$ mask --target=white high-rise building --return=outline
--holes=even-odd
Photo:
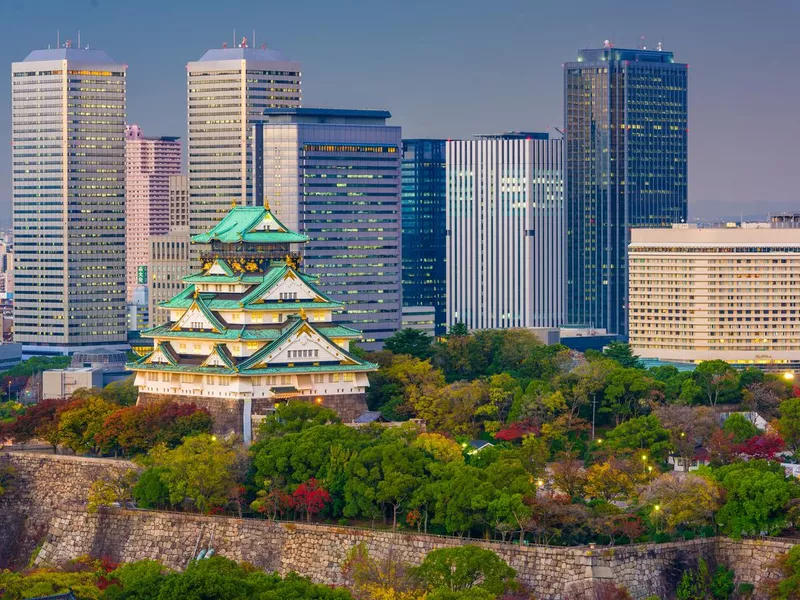
[[[103,51],[67,47],[33,51],[21,62],[12,63],[12,170],[15,259],[15,339],[32,352],[51,353],[70,352],[78,347],[105,346],[126,343],[125,286],[125,169],[126,65],[117,63]]]
[[[291,61],[277,50],[248,48],[244,39],[238,48],[209,49],[200,60],[187,64],[188,86],[188,172],[190,196],[190,228],[193,235],[207,232],[230,210],[232,202],[253,205],[251,190],[252,172],[250,145],[253,123],[262,120],[263,109],[299,107],[301,103],[301,66],[299,62]]]
[[[463,322],[469,329],[524,328],[554,328],[562,325],[565,309],[565,223],[563,181],[563,147],[561,139],[551,139],[545,134],[523,132],[481,137],[474,140],[448,140],[446,149],[447,243],[447,326]]]

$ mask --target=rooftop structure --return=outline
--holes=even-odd
[[[365,390],[368,385],[367,374],[378,366],[357,358],[349,352],[350,341],[359,338],[361,332],[332,322],[333,312],[343,307],[318,289],[318,278],[299,271],[300,255],[291,247],[308,239],[287,229],[268,208],[235,206],[213,229],[192,239],[200,247],[202,270],[183,278],[186,289],[161,306],[169,311],[169,321],[140,333],[153,341],[153,351],[127,366],[136,373],[140,404],[169,399],[178,402],[191,402],[208,408],[214,417],[216,431],[240,433],[246,441],[252,440],[252,424],[280,402],[290,401],[316,402],[333,408],[346,420],[353,420],[366,409]]]

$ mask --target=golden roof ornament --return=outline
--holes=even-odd
[[[270,205],[267,197],[265,194],[263,201],[263,205],[265,209],[265,210],[270,211]]]
[[[305,310],[304,307],[301,307],[300,310],[300,318],[303,320],[307,320],[307,315]]]
[[[231,208],[236,208],[237,204],[237,201],[234,197],[231,202]]]
[[[199,292],[197,287],[195,286],[194,292],[193,294],[193,298],[196,299],[199,297]]]

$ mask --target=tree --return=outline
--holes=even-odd
[[[796,453],[800,447],[800,398],[792,398],[784,401],[780,405],[780,416],[778,420],[778,428],[782,437],[788,446]]]
[[[607,347],[603,349],[603,355],[615,361],[625,368],[643,369],[643,365],[638,356],[634,355],[630,345],[626,343],[617,341],[612,341]]]
[[[103,424],[103,429],[95,437],[103,452],[130,455],[145,453],[159,443],[163,443],[169,448],[175,448],[184,437],[212,432],[213,420],[208,410],[199,408],[194,404],[174,403],[166,400],[149,404],[123,407],[107,415]]]
[[[305,401],[295,401],[277,405],[275,412],[263,420],[259,428],[259,436],[265,438],[278,437],[291,433],[296,433],[310,427],[331,423],[338,424],[341,420],[333,409]]]
[[[470,545],[438,549],[428,553],[422,563],[413,571],[427,590],[432,591],[442,588],[451,592],[458,592],[479,586],[491,594],[500,594],[516,585],[516,572],[492,551]]]
[[[705,560],[701,557],[698,561],[698,568],[684,571],[683,575],[676,591],[676,600],[729,600],[735,589],[734,573],[720,564],[712,574]]]
[[[778,415],[782,398],[781,394],[783,386],[783,382],[768,381],[750,383],[746,388],[743,384],[742,397],[742,403],[746,410],[757,412],[768,419]],[[739,380],[744,379],[744,372]]]
[[[535,543],[548,545],[555,539],[567,539],[570,532],[584,525],[587,520],[587,511],[582,505],[573,504],[568,496],[558,495],[541,494],[528,496],[526,502],[531,508],[531,517],[527,525],[528,531],[532,534]]]
[[[644,371],[634,368],[619,368],[613,372],[605,390],[603,404],[599,412],[610,413],[613,417],[617,426],[625,419],[638,414],[645,407],[645,400],[656,387],[657,382],[647,377]]]
[[[764,435],[757,435],[736,446],[736,451],[745,456],[751,458],[773,460],[777,454],[785,449],[785,444],[783,440],[780,436],[769,434]]]
[[[36,404],[26,407],[24,413],[13,421],[3,426],[3,435],[13,440],[17,443],[23,444],[35,438],[44,439],[51,444],[55,454],[59,442],[58,429],[59,414],[69,405],[70,400],[61,398],[42,399]]]
[[[765,461],[755,460],[724,466],[712,472],[726,492],[725,503],[715,516],[724,533],[736,538],[746,535],[774,534],[782,530],[786,524],[785,506],[794,493],[795,484],[787,481],[783,469],[779,464],[771,465]]]
[[[469,331],[465,323],[459,321],[453,324],[449,329],[448,336],[465,336],[469,335]]]
[[[769,597],[774,600],[797,600],[800,596],[800,545],[795,545],[785,554],[778,559],[778,567],[783,577],[779,580],[771,583],[769,587]]]
[[[487,505],[497,496],[497,490],[487,482],[486,473],[482,470],[469,465],[462,465],[450,462],[437,472],[438,478],[431,490],[433,498],[433,524],[442,526],[448,533],[462,535],[474,527],[484,522]]]
[[[733,413],[727,417],[723,425],[723,430],[727,433],[733,434],[733,438],[736,443],[741,443],[755,436],[759,433],[755,425],[741,413]]]
[[[420,591],[410,575],[411,566],[395,558],[390,549],[388,556],[383,559],[376,559],[370,556],[367,548],[364,543],[359,543],[351,549],[342,565],[342,572],[351,582],[354,590],[359,598],[375,600],[417,600],[425,593]]]
[[[730,399],[736,391],[738,386],[738,378],[735,369],[726,362],[721,360],[702,361],[694,371],[694,380],[702,390],[711,407],[715,407],[720,400],[726,401]]]
[[[384,341],[384,349],[396,354],[406,354],[417,358],[421,360],[425,360],[431,357],[433,353],[432,346],[434,339],[424,331],[413,329],[402,329]]]
[[[585,492],[589,497],[601,499],[607,502],[611,502],[628,497],[634,491],[634,484],[630,476],[620,469],[616,467],[609,462],[592,465],[587,471],[587,482],[585,488]]]
[[[330,494],[320,484],[316,479],[312,478],[308,482],[300,484],[292,494],[292,506],[297,510],[306,515],[306,520],[310,522],[312,516],[318,514],[331,499]]]
[[[532,435],[528,435],[523,438],[523,441],[518,453],[521,463],[525,470],[533,477],[539,477],[543,475],[545,470],[546,464],[550,456],[549,446],[543,438]]]
[[[662,461],[669,450],[670,444],[669,432],[664,428],[656,415],[649,415],[634,418],[622,423],[609,432],[605,438],[605,447],[613,451],[624,453],[639,453],[644,450],[654,457],[659,457]]]
[[[155,467],[144,470],[133,488],[132,495],[138,507],[146,509],[158,508],[163,509],[167,508],[170,503],[170,490],[162,478],[162,474],[166,471],[166,467]]]
[[[123,473],[118,473],[96,480],[90,485],[87,508],[88,512],[93,513],[103,506],[111,506],[117,502],[124,507],[126,503],[132,498],[132,489],[138,477],[138,473],[131,468]]]
[[[664,426],[670,432],[670,440],[674,451],[679,457],[689,460],[694,458],[698,447],[704,445],[716,428],[713,411],[707,407],[695,407],[679,405],[658,406],[655,411]]]
[[[702,477],[690,474],[680,476],[674,473],[665,473],[647,485],[640,495],[640,500],[658,507],[658,513],[665,519],[668,530],[672,531],[679,527],[701,527],[711,522],[720,505],[720,493],[716,484]]]
[[[551,471],[551,475],[553,483],[559,490],[571,498],[576,498],[582,496],[587,481],[586,470],[582,461],[578,460],[573,455],[566,455],[560,460],[552,464]]]
[[[422,433],[416,437],[412,443],[412,447],[421,449],[434,459],[440,462],[455,462],[464,463],[464,457],[462,449],[457,442],[437,433]]]
[[[16,477],[16,470],[13,465],[8,464],[7,457],[0,456],[0,498],[6,493],[13,488]]]
[[[477,431],[475,419],[476,408],[489,401],[489,386],[485,381],[476,380],[469,382],[457,382],[438,389],[428,389],[425,393],[413,394],[410,398],[410,403],[419,418],[425,419],[429,428],[434,431],[442,431],[457,435],[475,435]]]
[[[160,477],[169,489],[170,503],[179,504],[190,498],[201,512],[209,512],[215,508],[221,507],[229,502],[238,486],[236,478],[236,464],[241,460],[233,446],[237,442],[220,440],[208,434],[201,434],[196,436],[187,437],[182,444],[173,450],[169,450],[163,445],[156,446],[150,453],[146,461],[147,466],[163,467]]]
[[[96,397],[90,397],[85,400],[79,400],[72,403],[59,415],[58,434],[61,443],[77,453],[84,453],[99,454],[101,447],[100,439],[104,429],[105,418],[116,410],[117,406]]]

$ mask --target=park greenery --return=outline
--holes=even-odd
[[[58,568],[29,568],[19,572],[0,571],[0,597],[11,600],[62,593],[72,591],[79,600],[206,600],[211,599],[248,600],[519,600],[532,597],[516,580],[516,572],[493,552],[473,546],[434,550],[416,567],[393,560],[374,560],[363,545],[357,545],[340,567],[348,583],[345,588],[313,584],[306,578],[290,573],[283,577],[261,571],[245,562],[241,564],[217,555],[191,561],[185,571],[173,571],[154,560],[144,560],[118,565],[106,559],[94,559],[84,556]]]
[[[133,457],[139,468],[115,479],[95,482],[90,492],[90,509],[133,502],[140,507],[345,523],[529,544],[619,544],[723,533],[734,537],[777,534],[793,530],[800,519],[800,488],[779,463],[791,461],[800,438],[800,394],[787,379],[754,369],[736,370],[722,361],[706,361],[690,372],[666,365],[647,369],[626,344],[614,342],[603,352],[576,353],[560,345],[544,345],[528,330],[468,331],[456,326],[445,339],[436,342],[420,331],[402,330],[387,342],[385,350],[368,355],[382,368],[371,376],[368,405],[396,423],[352,427],[323,405],[295,402],[281,405],[262,422],[256,441],[247,449],[236,438],[213,436],[211,416],[192,404],[130,405],[136,390],[129,381],[103,390],[81,390],[69,398],[43,401],[20,410],[13,407],[0,432],[17,443],[37,439],[78,454]],[[674,473],[675,463],[704,465],[692,473]],[[725,406],[730,414],[722,425],[718,415]],[[760,430],[751,415],[762,415]]]

